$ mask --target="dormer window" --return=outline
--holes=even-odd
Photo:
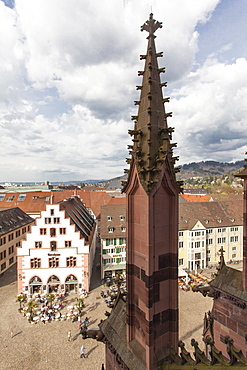
[[[126,227],[121,227],[121,231],[124,232],[126,232]]]
[[[20,194],[18,198],[18,201],[24,201],[26,197],[26,194]]]
[[[217,219],[217,222],[220,223],[223,221],[221,219]]]
[[[110,227],[109,229],[108,227],[108,231],[109,233],[113,233],[114,232],[114,228],[113,227]]]
[[[120,220],[123,221],[125,220],[125,217],[122,215],[120,215]]]
[[[108,216],[107,219],[108,221],[112,221],[112,217],[110,216]]]

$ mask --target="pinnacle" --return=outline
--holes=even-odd
[[[159,68],[157,57],[164,57],[162,52],[156,53],[155,38],[154,34],[157,29],[162,27],[162,23],[155,20],[151,12],[148,22],[147,20],[141,28],[141,31],[147,31],[149,34],[148,38],[147,52],[145,55],[141,55],[139,59],[145,61],[144,70],[138,71],[138,76],[142,77],[142,84],[136,87],[140,92],[140,99],[134,102],[138,107],[138,114],[131,117],[135,124],[135,129],[128,132],[132,137],[133,145],[129,147],[133,161],[128,161],[132,164],[135,163],[143,188],[149,193],[158,181],[164,162],[168,162],[169,169],[174,182],[176,182],[175,173],[179,170],[174,168],[174,164],[179,157],[173,157],[173,148],[177,145],[170,143],[174,129],[167,126],[167,118],[172,117],[172,112],[166,113],[164,103],[169,102],[169,98],[163,98],[162,88],[167,86],[167,82],[161,82],[160,78],[160,74],[165,72],[165,67]]]

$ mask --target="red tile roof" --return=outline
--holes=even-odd
[[[201,195],[185,194],[180,194],[186,201],[191,202],[206,202],[210,201],[211,195]]]
[[[5,195],[3,200],[0,199],[0,207],[10,208],[14,207],[18,207],[28,214],[37,214],[46,209],[46,205],[52,203],[54,204],[71,197],[71,196],[78,195],[83,203],[92,210],[96,217],[98,217],[101,211],[101,206],[109,203],[112,199],[110,195],[103,191],[96,191],[86,190],[80,189],[82,190],[71,190],[51,191],[53,190],[40,191],[22,192],[24,193],[16,192],[1,192],[0,195]],[[24,194],[26,195],[24,200],[20,200],[19,195]],[[7,199],[12,199],[11,202]],[[13,199],[11,197],[12,195]]]

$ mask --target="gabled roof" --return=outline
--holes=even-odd
[[[180,203],[179,208],[179,230],[190,230],[194,227],[195,223],[199,220],[205,228],[227,227],[234,226],[239,225],[237,226],[243,225],[242,211],[243,207],[243,201],[224,201],[222,202],[194,202]]]
[[[126,205],[125,203],[123,204],[110,204],[102,207],[101,214],[101,225],[100,223],[101,231],[101,238],[110,238],[123,237],[127,236],[125,230],[123,233],[122,228],[126,228]],[[113,229],[113,231],[109,233],[109,228]],[[111,220],[108,219],[110,216]]]
[[[19,208],[17,207],[13,207],[15,208],[0,208],[0,236],[13,231],[28,224],[32,223],[35,220],[29,216]]]
[[[87,209],[78,197],[73,197],[61,202],[60,205],[60,210],[64,210],[65,212],[65,216],[66,218],[70,218],[71,222],[75,225],[76,231],[80,231],[81,234],[86,241],[90,241],[90,236],[92,237],[93,232],[94,228],[95,225],[94,220],[90,214]]]

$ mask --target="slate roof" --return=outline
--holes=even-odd
[[[145,370],[145,367],[143,365],[129,349],[127,345],[126,334],[126,302],[120,296],[116,303],[115,307],[113,308],[110,316],[105,320],[103,322],[100,326],[101,331],[117,352],[118,354],[129,369],[134,370]]]
[[[247,294],[245,291],[244,293],[243,284],[243,278],[242,276],[243,272],[232,268],[228,266],[224,265],[221,269],[218,275],[215,279],[210,282],[210,285],[215,288],[220,290],[244,301],[247,302]]]
[[[210,202],[194,202],[181,203],[179,206],[179,230],[188,230],[192,229],[197,221],[199,220],[205,228],[226,227],[243,225],[243,216],[242,218],[243,202],[240,200],[236,201]]]
[[[71,222],[75,225],[76,231],[80,231],[81,235],[87,242],[91,242],[91,240],[93,236],[93,232],[95,227],[95,223],[93,218],[85,206],[78,197],[72,197],[69,199],[61,202],[60,205],[60,210],[64,210],[65,212],[65,217],[70,218]]]
[[[13,231],[21,227],[23,227],[33,222],[34,220],[33,218],[29,216],[19,208],[17,207],[13,207],[15,208],[0,208],[0,236]]]
[[[200,188],[184,188],[183,190],[184,194],[199,195],[207,195],[207,193],[206,189]]]
[[[102,206],[101,215],[101,238],[108,238],[125,237],[127,233],[122,231],[121,228],[126,228],[126,204],[120,204],[122,203],[118,204],[111,204],[104,206]],[[113,228],[113,232],[109,233],[109,228]],[[124,216],[124,219],[120,220],[120,216]],[[108,216],[112,218],[110,222],[108,219]]]

